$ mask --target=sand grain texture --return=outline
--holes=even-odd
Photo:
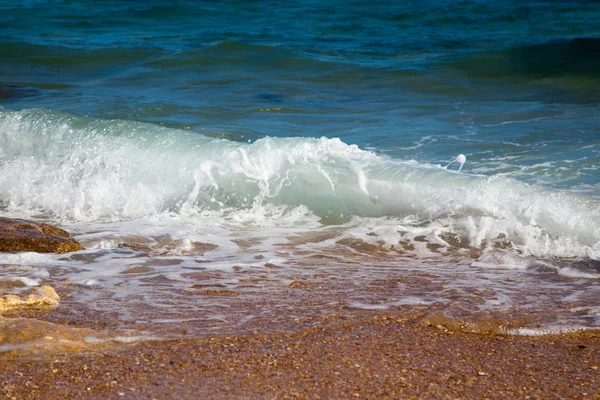
[[[600,399],[600,336],[597,332],[529,337],[465,333],[427,325],[419,318],[408,319],[392,315],[379,315],[328,327],[306,329],[287,334],[256,335],[249,337],[221,337],[176,341],[150,341],[107,351],[55,356],[48,360],[0,359],[0,380],[4,383],[0,392],[6,398],[31,399],[56,398],[199,399],[299,399],[472,398],[543,398]]]

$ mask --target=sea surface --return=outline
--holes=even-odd
[[[596,1],[440,1],[404,2],[372,1],[70,1],[0,2],[0,215],[55,223],[70,232],[87,250],[64,255],[24,253],[0,255],[0,279],[13,293],[48,284],[61,293],[62,303],[45,319],[132,337],[187,337],[229,333],[274,332],[324,324],[367,312],[430,313],[474,329],[493,329],[513,335],[600,328],[600,3]],[[463,166],[455,159],[460,153],[467,157]]]

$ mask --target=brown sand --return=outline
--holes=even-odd
[[[321,328],[312,328],[286,334],[257,335],[249,337],[222,337],[175,341],[154,341],[85,353],[55,355],[45,360],[28,360],[0,354],[0,395],[10,398],[63,399],[67,398],[128,399],[266,399],[441,398],[478,398],[600,399],[600,332],[527,337],[468,333],[427,324],[422,316],[408,317],[370,314],[354,321]]]

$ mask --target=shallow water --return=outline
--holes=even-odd
[[[378,310],[437,312],[471,325],[515,333],[600,327],[600,111],[599,7],[594,3],[468,1],[457,4],[438,1],[409,5],[329,2],[275,3],[229,2],[216,4],[179,1],[170,6],[112,1],[100,5],[82,1],[51,5],[32,1],[18,5],[0,5],[0,77],[0,208],[2,215],[48,221],[69,230],[88,249],[71,255],[0,254],[0,280],[31,286],[51,285],[64,294],[51,319],[157,337],[295,329],[298,325],[325,323],[328,317]],[[454,158],[461,153],[468,158],[460,173]]]

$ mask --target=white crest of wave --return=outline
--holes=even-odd
[[[105,219],[133,218],[165,212],[190,213],[204,210],[259,209],[269,203],[290,206],[308,205],[316,214],[352,214],[355,201],[344,203],[344,198],[362,190],[358,183],[364,166],[382,161],[376,155],[345,144],[338,139],[265,138],[250,144],[210,138],[203,135],[135,122],[91,120],[43,110],[26,110],[21,112],[3,111],[0,115],[0,198],[6,208],[16,211],[49,213],[58,218],[86,221]],[[368,197],[361,199],[369,206]]]
[[[264,138],[250,144],[212,138],[196,133],[176,130],[145,123],[88,119],[44,110],[34,109],[19,111],[0,110],[0,208],[15,213],[45,213],[55,218],[82,222],[131,219],[166,214],[200,217],[205,213],[222,215],[223,220],[241,224],[254,219],[312,219],[316,216],[328,223],[343,223],[354,217],[389,218],[396,227],[387,237],[394,241],[394,231],[429,226],[438,243],[444,242],[441,232],[456,234],[463,245],[479,247],[499,237],[532,254],[599,258],[600,248],[600,200],[577,194],[553,191],[502,177],[473,176],[449,172],[438,166],[393,160],[342,142],[338,139],[318,138]]]

